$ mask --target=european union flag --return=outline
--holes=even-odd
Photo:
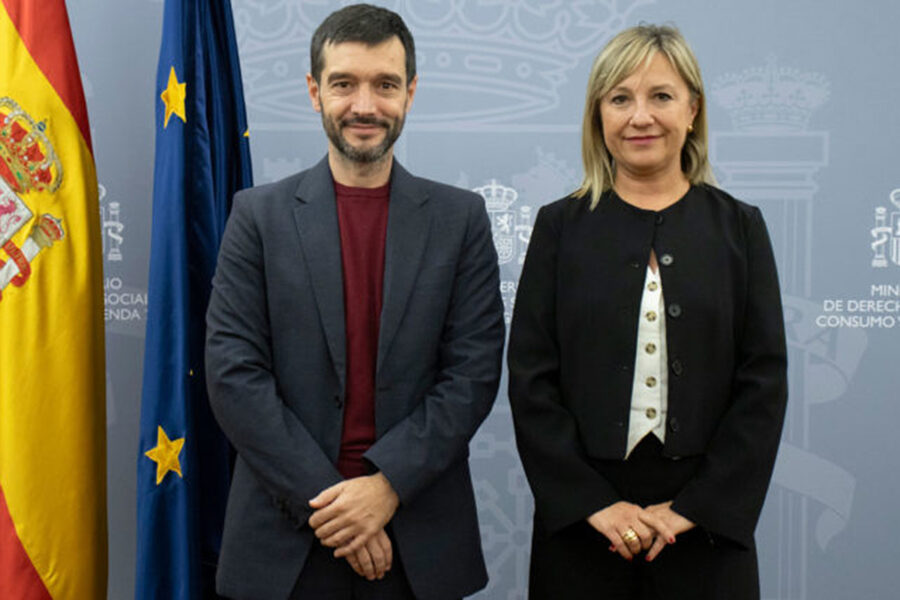
[[[231,470],[231,449],[210,412],[205,386],[203,355],[206,311],[217,254],[234,192],[252,184],[247,123],[230,1],[226,0],[166,0],[157,82],[155,163],[148,310],[145,349],[137,491],[138,546],[135,599],[192,599],[214,597],[214,579]]]

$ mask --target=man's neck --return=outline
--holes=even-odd
[[[392,163],[392,151],[387,152],[382,159],[372,163],[361,163],[352,161],[343,156],[335,149],[330,147],[328,157],[329,164],[333,178],[337,183],[351,187],[374,188],[386,185],[390,178]]]

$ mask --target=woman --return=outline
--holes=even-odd
[[[585,182],[573,195],[543,207],[537,216],[517,295],[509,345],[510,396],[520,454],[536,500],[530,586],[532,600],[594,598],[758,599],[759,589],[753,534],[771,475],[786,405],[786,353],[778,282],[770,243],[760,211],[715,188],[708,155],[705,97],[697,61],[679,32],[671,27],[638,26],[618,34],[593,62],[581,135]]]

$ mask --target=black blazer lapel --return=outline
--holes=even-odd
[[[345,385],[346,362],[345,349],[346,344],[341,251],[339,227],[332,178],[326,157],[307,172],[296,192],[297,201],[293,213],[322,324],[334,366],[343,390]]]
[[[428,198],[427,193],[405,169],[395,159],[392,170],[390,199],[385,252],[385,268],[383,290],[383,304],[380,325],[376,373],[379,371],[404,314],[407,302],[417,276],[425,249],[430,225],[429,212],[423,208]]]

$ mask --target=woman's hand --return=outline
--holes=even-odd
[[[638,505],[623,501],[619,501],[593,514],[587,518],[588,523],[611,542],[610,551],[614,551],[629,561],[642,551],[664,545],[669,541],[674,542],[674,535],[667,523],[654,513],[649,512]],[[663,548],[656,549],[656,555]]]
[[[644,509],[639,518],[643,520],[645,524],[656,523],[661,523],[673,534],[668,543],[674,543],[674,536],[689,530],[695,527],[694,523],[671,509],[672,501],[668,501],[663,503],[649,506]],[[646,561],[651,561],[662,551],[668,540],[661,540],[657,537],[646,556]]]

